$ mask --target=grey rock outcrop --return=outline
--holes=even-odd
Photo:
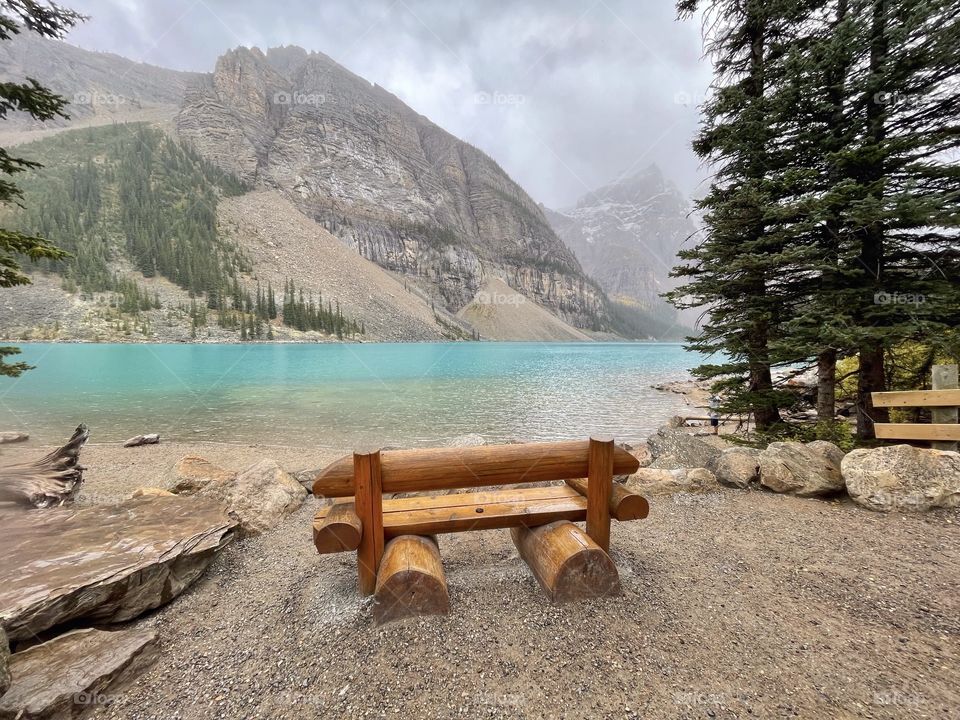
[[[844,481],[850,497],[860,505],[875,511],[922,511],[938,508],[951,508],[960,506],[960,453],[920,448],[903,444],[893,446],[853,450],[844,457],[841,466]]]
[[[217,483],[225,483],[236,479],[237,473],[223,469],[196,455],[187,455],[180,459],[174,469],[174,483],[170,490],[175,494],[187,496],[195,494],[212,482]]]
[[[12,641],[27,638],[64,623],[80,620],[92,623],[124,622],[171,601],[200,576],[217,552],[232,539],[236,521],[228,516],[219,502],[200,498],[142,497],[111,505],[9,511],[3,514],[4,551],[0,556],[0,621]]]
[[[717,479],[713,473],[704,468],[692,468],[663,469],[651,468],[641,468],[635,474],[628,477],[625,483],[627,488],[645,495],[664,495],[678,493],[700,493],[718,489]]]
[[[276,526],[284,516],[299,509],[308,493],[306,488],[271,459],[263,459],[233,477],[228,476],[208,483],[197,493],[198,497],[208,497],[217,499],[225,503],[230,513],[239,520],[239,533],[244,536],[257,535]]]
[[[653,459],[648,468],[681,468],[708,467],[715,458],[720,455],[721,450],[684,431],[668,427],[662,427],[648,439],[647,445]]]
[[[845,489],[838,459],[843,453],[835,446],[823,440],[805,445],[799,442],[773,442],[759,454],[759,480],[761,485],[776,492],[795,494],[799,496],[813,496],[834,494]]]
[[[709,463],[708,467],[716,476],[719,483],[743,489],[759,483],[761,451],[757,448],[745,447],[731,447],[724,450]]]
[[[252,49],[241,47],[220,56],[213,73],[189,87],[176,123],[178,135],[215,164],[250,183],[279,189],[303,212],[367,258],[388,269],[431,284],[441,304],[454,313],[470,303],[486,279],[499,278],[577,327],[591,327],[594,318],[606,312],[602,290],[586,276],[575,256],[555,235],[537,204],[488,156],[438,127],[385,90],[357,76],[324,55],[296,48]]]
[[[0,697],[0,720],[76,717],[92,707],[108,704],[112,693],[116,693],[156,659],[158,635],[155,630],[126,630],[110,632],[96,629],[82,629],[69,632],[11,656],[10,664],[13,681],[7,693]]]
[[[29,439],[29,434],[25,432],[13,431],[0,432],[0,444],[5,444],[23,442]]]

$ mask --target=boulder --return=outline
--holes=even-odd
[[[714,458],[720,454],[721,450],[688,433],[667,427],[661,427],[656,433],[648,439],[648,447],[653,460],[648,466],[652,468],[671,469],[678,468],[706,468]]]
[[[839,467],[845,455],[844,451],[832,442],[820,440],[805,443],[806,448],[819,454],[832,465]]]
[[[7,693],[0,697],[0,720],[12,720],[22,718],[74,718],[94,706],[110,704],[114,695],[154,661],[157,655],[157,632],[151,629],[114,631],[110,632],[89,628],[72,631],[13,655],[10,661],[12,683]]]
[[[0,627],[0,696],[3,696],[11,684],[11,676],[9,668],[9,663],[10,653],[9,646],[6,634],[2,627]]]
[[[629,452],[636,457],[639,463],[640,467],[648,467],[653,461],[653,457],[648,446],[645,444],[638,447],[633,447],[629,449]]]
[[[644,495],[664,495],[678,493],[699,493],[718,489],[716,478],[713,473],[704,468],[658,469],[653,468],[641,468],[635,474],[630,476],[625,484],[628,489]]]
[[[896,511],[922,511],[938,508],[952,508],[960,506],[960,454],[899,444],[894,446],[853,450],[844,457],[841,466],[843,477],[848,493],[855,502],[869,509],[883,512]]]
[[[131,496],[132,498],[143,497],[175,497],[175,494],[165,489],[154,487],[141,487],[134,490]]]
[[[227,515],[222,505],[213,499],[140,497],[114,505],[68,506],[39,511],[19,509],[2,513],[4,553],[0,553],[0,623],[12,641],[29,638],[52,627],[79,620],[94,623],[125,622],[172,600],[201,575],[218,551],[232,539],[236,521]]]
[[[264,459],[245,469],[234,478],[209,482],[197,495],[216,498],[224,502],[232,515],[238,518],[241,535],[247,536],[259,534],[276,526],[284,516],[299,509],[308,493],[306,489],[272,459]]]
[[[799,442],[772,442],[759,455],[759,476],[760,484],[775,492],[790,493],[806,497],[832,494],[843,490],[844,485],[836,452],[825,448],[832,444],[817,440],[813,447]],[[843,452],[836,448],[841,457]]]
[[[174,494],[183,495],[194,495],[211,482],[229,482],[236,478],[237,473],[225,470],[196,455],[187,455],[180,459],[174,468],[175,478],[174,484],[171,490]]]
[[[314,469],[312,470],[304,470],[294,471],[291,473],[295,480],[301,484],[309,495],[313,493],[313,484],[317,475],[320,471],[320,469]]]
[[[17,443],[27,441],[30,437],[28,433],[15,431],[5,431],[0,433],[0,444]]]
[[[715,475],[718,482],[726,485],[744,489],[759,482],[759,457],[761,453],[760,449],[749,447],[732,447],[724,450],[712,461],[708,467]]]

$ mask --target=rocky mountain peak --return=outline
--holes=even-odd
[[[652,164],[632,175],[618,178],[610,183],[581,197],[576,204],[577,209],[586,208],[604,203],[639,204],[649,204],[654,200],[662,198],[681,203],[686,202],[674,184],[666,178],[658,165]]]
[[[497,277],[575,325],[593,328],[606,311],[603,293],[584,274],[577,259],[553,232],[540,208],[491,158],[436,126],[387,91],[358,76],[321,53],[310,53],[298,47],[269,48],[267,52],[239,47],[219,58],[214,72],[190,88],[176,122],[179,135],[213,163],[251,183],[279,190],[303,212],[365,257],[390,270],[408,276],[453,313],[466,306],[488,278]]]
[[[676,253],[695,228],[688,217],[689,202],[655,163],[637,172],[620,178],[581,197],[573,209],[551,213],[550,220],[558,234],[575,253],[585,269],[613,297],[622,297],[648,305],[661,303],[658,295],[670,287],[675,281],[667,276],[676,261]]]

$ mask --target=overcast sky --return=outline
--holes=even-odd
[[[59,0],[92,17],[67,38],[83,48],[114,52],[135,60],[182,70],[210,71],[222,51],[240,45],[267,47],[292,44],[325,53],[357,74],[390,90],[423,115],[491,155],[537,200],[553,207],[567,207],[587,191],[656,163],[686,193],[694,193],[702,173],[689,145],[697,124],[697,105],[710,79],[709,63],[701,59],[700,27],[696,21],[677,21],[671,0],[212,0]]]

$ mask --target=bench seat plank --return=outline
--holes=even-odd
[[[429,535],[462,531],[543,525],[558,520],[582,521],[586,519],[587,500],[567,485],[542,488],[525,488],[427,497],[421,496],[383,501],[384,532],[388,538],[406,534]]]

